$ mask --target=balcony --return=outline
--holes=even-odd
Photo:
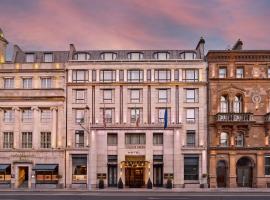
[[[234,123],[241,122],[241,123],[246,122],[251,122],[255,121],[253,119],[253,114],[251,113],[217,113],[216,116],[216,122]]]

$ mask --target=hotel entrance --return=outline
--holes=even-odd
[[[18,169],[18,187],[21,188],[28,188],[29,174],[29,172],[28,174],[29,170],[28,166],[19,166]]]

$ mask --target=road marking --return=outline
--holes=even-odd
[[[170,200],[186,200],[191,198],[174,197],[158,197],[160,198],[156,197],[150,197],[146,199],[153,200],[163,199]]]

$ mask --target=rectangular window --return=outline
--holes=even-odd
[[[22,132],[22,148],[32,148],[32,132]]]
[[[116,71],[114,70],[101,70],[100,73],[100,81],[103,82],[115,82],[116,80]]]
[[[164,123],[164,120],[166,108],[158,108],[158,123]],[[170,110],[171,109],[167,108],[167,116],[168,124],[170,121]]]
[[[110,146],[117,146],[118,141],[116,140],[118,140],[117,133],[108,133],[107,138],[107,145]]]
[[[105,89],[101,90],[103,91],[103,103],[113,103],[113,90],[111,89]]]
[[[22,122],[27,122],[25,123],[30,122],[32,121],[32,110],[28,109],[26,109],[22,111]]]
[[[9,123],[15,122],[14,121],[14,110],[8,109],[10,110],[4,110],[4,122]]]
[[[111,108],[107,108],[103,109],[105,108],[102,109],[103,115],[103,122],[108,123],[113,123],[113,109]]]
[[[187,108],[186,111],[186,122],[189,123],[195,123],[195,108]]]
[[[158,89],[158,102],[161,103],[169,103],[170,89]]]
[[[75,101],[73,102],[78,103],[86,103],[86,95],[87,97],[86,92],[88,92],[84,89],[76,89],[78,90],[74,90],[75,95],[74,95],[75,97]]]
[[[125,136],[125,144],[130,145],[142,145],[146,144],[145,133],[126,133]]]
[[[138,108],[131,108],[130,111],[130,122],[133,123],[139,123],[140,119],[141,121],[140,116],[140,109]]]
[[[198,82],[199,80],[199,71],[196,69],[185,69],[187,70],[183,70],[183,81],[188,82]]]
[[[14,78],[10,77],[12,78],[4,78],[4,88],[7,89],[13,89],[14,87]]]
[[[101,59],[104,60],[116,60],[117,54],[115,53],[102,53],[101,55]]]
[[[87,155],[83,154],[73,154],[72,157],[72,183],[86,183],[87,181]]]
[[[41,132],[41,148],[51,148],[51,132]]]
[[[32,78],[23,78],[23,89],[31,89],[32,87]]]
[[[144,79],[143,74],[143,70],[128,70],[128,82],[143,82],[143,77]]]
[[[185,89],[186,93],[186,102],[189,103],[193,103],[198,102],[198,89]]]
[[[166,52],[158,52],[154,54],[154,58],[158,60],[165,60],[169,59],[170,54]]]
[[[75,121],[78,125],[79,124],[86,122],[84,121],[85,119],[85,110],[81,109],[76,109],[75,112]]]
[[[73,75],[72,76],[73,82],[80,83],[88,82],[88,70],[74,70],[72,71]]]
[[[41,121],[42,123],[46,123],[51,122],[52,118],[52,115],[51,110],[47,109],[43,109],[42,111],[41,109]]]
[[[242,67],[237,67],[236,72],[236,78],[244,78],[244,68]]]
[[[184,159],[184,180],[199,180],[199,158],[198,156],[194,156],[188,157],[190,156],[185,156]]]
[[[50,77],[43,77],[45,78],[41,78],[41,88],[45,88],[44,89],[48,88],[52,88],[52,78]]]
[[[45,53],[44,56],[44,62],[49,63],[53,62],[53,54],[51,53]]]
[[[170,82],[171,80],[171,70],[167,69],[158,69],[160,70],[155,70],[155,81],[160,82]]]
[[[143,59],[143,53],[135,52],[130,53],[128,55],[128,59],[133,60],[139,60]]]
[[[13,132],[4,132],[3,135],[4,138],[3,139],[4,144],[3,142],[3,148],[13,148],[13,144],[14,140],[13,136]]]
[[[265,175],[270,175],[270,155],[266,155],[268,156],[265,156]]]
[[[153,133],[153,144],[156,145],[163,145],[163,133]]]
[[[76,130],[75,133],[75,146],[76,148],[83,147],[84,147],[84,131],[82,130]]]
[[[270,67],[268,67],[267,72],[267,77],[270,78]]]
[[[142,90],[140,89],[130,89],[130,102],[133,103],[140,103],[141,101],[141,94]]]
[[[227,76],[227,68],[225,67],[220,67],[219,70],[219,78],[226,78]]]
[[[187,130],[186,137],[186,145],[189,147],[194,147],[195,145],[195,130]]]
[[[33,63],[35,60],[35,54],[31,53],[27,53],[26,56],[26,62],[29,63]]]

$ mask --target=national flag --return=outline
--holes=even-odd
[[[164,128],[165,130],[168,126],[168,114],[167,107],[166,107],[164,115]]]

